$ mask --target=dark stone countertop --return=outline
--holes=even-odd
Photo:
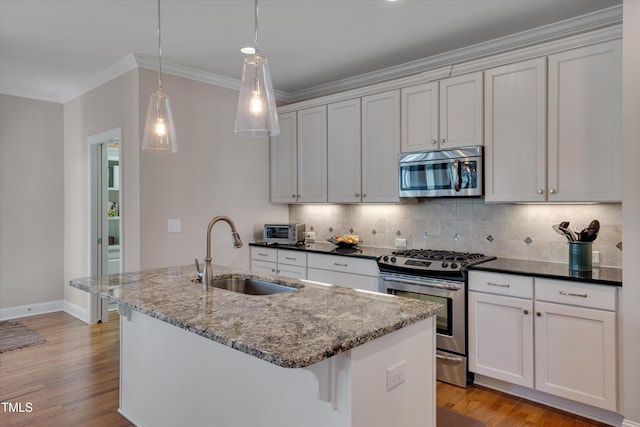
[[[390,253],[397,249],[389,248],[374,247],[364,246],[359,246],[352,248],[341,248],[328,242],[319,242],[296,245],[269,244],[264,242],[255,242],[250,244],[250,246],[292,250],[325,254],[347,256],[369,259],[375,259],[380,256]]]
[[[593,268],[591,271],[577,271],[569,270],[568,264],[501,258],[468,267],[471,270],[486,271],[522,275],[574,281],[615,286],[622,286],[622,268],[604,267]]]

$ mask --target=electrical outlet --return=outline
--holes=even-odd
[[[406,248],[407,246],[407,239],[397,238],[395,240],[395,246],[398,248]]]
[[[388,368],[387,369],[387,392],[394,388],[398,386],[404,382],[406,377],[405,368],[405,361],[402,361],[397,364]]]
[[[180,232],[181,230],[181,220],[179,219],[169,219],[168,222],[168,232]]]
[[[310,241],[315,241],[315,232],[305,232],[305,240]]]

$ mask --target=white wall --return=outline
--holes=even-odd
[[[269,161],[268,138],[237,137],[233,132],[238,92],[179,77],[163,75],[163,90],[170,96],[178,140],[178,153],[170,154],[143,152],[140,158],[141,250],[141,267],[145,269],[164,266],[192,264],[195,257],[204,259],[206,227],[215,215],[227,215],[235,222],[245,246],[234,250],[229,227],[226,223],[217,223],[213,230],[212,247],[213,263],[249,269],[249,242],[261,237],[262,225],[268,222],[287,222],[289,207],[269,204]],[[156,90],[157,76],[155,72],[140,69],[140,117],[145,117],[149,94]],[[167,219],[181,219],[181,233],[167,233]]]
[[[90,274],[89,251],[89,152],[88,137],[116,127],[123,127],[123,136],[121,144],[122,204],[120,208],[123,224],[124,243],[122,247],[123,267],[127,271],[139,269],[139,184],[138,169],[139,157],[138,124],[137,71],[133,70],[107,83],[64,104],[64,203],[65,207],[64,228],[64,300],[80,308],[87,309],[87,294],[67,285],[68,281],[73,278],[88,276]]]
[[[0,99],[0,309],[63,300],[63,203],[64,199],[63,184],[63,132],[62,123],[63,109],[61,104],[27,99],[1,94]]]
[[[637,164],[640,156],[640,0],[624,0],[623,7],[623,186],[623,228],[624,232],[623,275],[623,295],[622,300],[623,322],[622,338],[623,348],[623,371],[620,376],[623,381],[624,394],[622,404],[627,426],[640,426],[640,353],[640,263],[640,219],[640,169]]]

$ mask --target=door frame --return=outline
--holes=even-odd
[[[89,270],[91,276],[107,275],[108,249],[108,225],[101,214],[104,209],[98,209],[98,194],[102,197],[100,207],[107,198],[107,169],[98,166],[98,162],[107,156],[108,144],[118,143],[122,153],[122,127],[117,127],[88,137],[89,153],[88,159],[89,165],[89,240],[88,244],[89,250]],[[108,321],[108,303],[101,298],[88,293],[88,305],[89,323],[104,322]],[[121,249],[123,244],[122,227],[122,221],[120,221],[120,241]],[[122,195],[120,191],[119,200],[120,212],[123,213]],[[119,168],[119,182],[122,183],[122,168]],[[98,191],[97,185],[103,186],[102,190]]]

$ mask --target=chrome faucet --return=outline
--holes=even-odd
[[[207,289],[212,284],[213,274],[211,262],[212,261],[211,252],[211,232],[214,224],[220,221],[223,221],[228,223],[231,229],[235,247],[239,248],[243,246],[243,244],[232,220],[226,216],[215,216],[210,222],[207,229],[206,238],[206,255],[204,259],[205,263],[204,269],[202,272],[202,285],[203,289]],[[199,266],[196,258],[196,268],[199,272]],[[198,273],[199,277],[200,273]]]

